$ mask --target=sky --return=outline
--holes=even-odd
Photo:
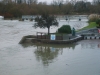
[[[50,3],[54,0],[38,0],[38,2],[45,2]],[[91,0],[86,0],[91,2],[93,1]],[[63,0],[65,1],[67,0]]]

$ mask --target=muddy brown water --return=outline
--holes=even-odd
[[[7,20],[0,20],[0,75],[100,75],[100,40],[83,40],[76,43],[71,44],[67,45],[68,44],[63,45],[47,44],[22,44],[24,45],[18,44],[18,43],[23,36],[35,34],[38,30],[39,31],[47,32],[47,29],[36,29],[32,28],[32,25],[35,23],[33,22],[24,21],[26,22],[20,22],[17,20],[11,20],[13,21]],[[71,26],[75,26],[75,28],[79,22],[74,21],[72,22],[71,20]],[[60,26],[63,24],[67,24],[68,22],[64,21],[60,21]],[[51,32],[55,32],[57,28],[52,27],[51,30]],[[79,27],[81,27],[86,25],[87,24],[85,21],[82,21],[82,26]],[[75,24],[76,22],[77,24]],[[84,22],[84,25],[83,23]]]

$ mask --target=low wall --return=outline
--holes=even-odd
[[[39,40],[39,42],[51,44],[68,44],[76,42],[80,40],[82,40],[82,38],[76,38],[78,39],[68,40]]]
[[[57,38],[59,38],[59,41],[58,39],[54,40],[50,40],[50,38],[46,39],[43,39],[44,38],[46,37],[42,37],[42,38],[41,40],[41,37],[36,38],[38,37],[36,36],[28,35],[30,36],[24,36],[19,43],[21,44],[26,43],[42,43],[55,44],[68,44],[76,42],[83,39],[83,37],[82,36],[78,36],[72,39],[64,40],[62,40],[62,38],[58,36]]]
[[[20,44],[25,43],[27,41],[31,41],[31,40],[36,38],[37,37],[33,35],[29,35],[27,36],[23,36],[19,43]],[[28,39],[30,40],[27,40]]]

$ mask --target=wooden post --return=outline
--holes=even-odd
[[[88,37],[84,38],[87,39],[87,38]]]
[[[70,36],[69,39],[70,41]]]
[[[46,38],[46,33],[45,35],[45,40]]]
[[[38,38],[38,32],[36,34],[37,36],[37,40]]]
[[[42,38],[42,32],[41,34],[41,40]]]
[[[96,38],[97,37],[93,38],[96,39]]]
[[[92,39],[92,37],[89,38]]]
[[[63,33],[61,36],[61,40],[63,40]]]

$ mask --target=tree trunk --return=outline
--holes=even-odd
[[[48,27],[48,36],[50,33],[50,27]]]

